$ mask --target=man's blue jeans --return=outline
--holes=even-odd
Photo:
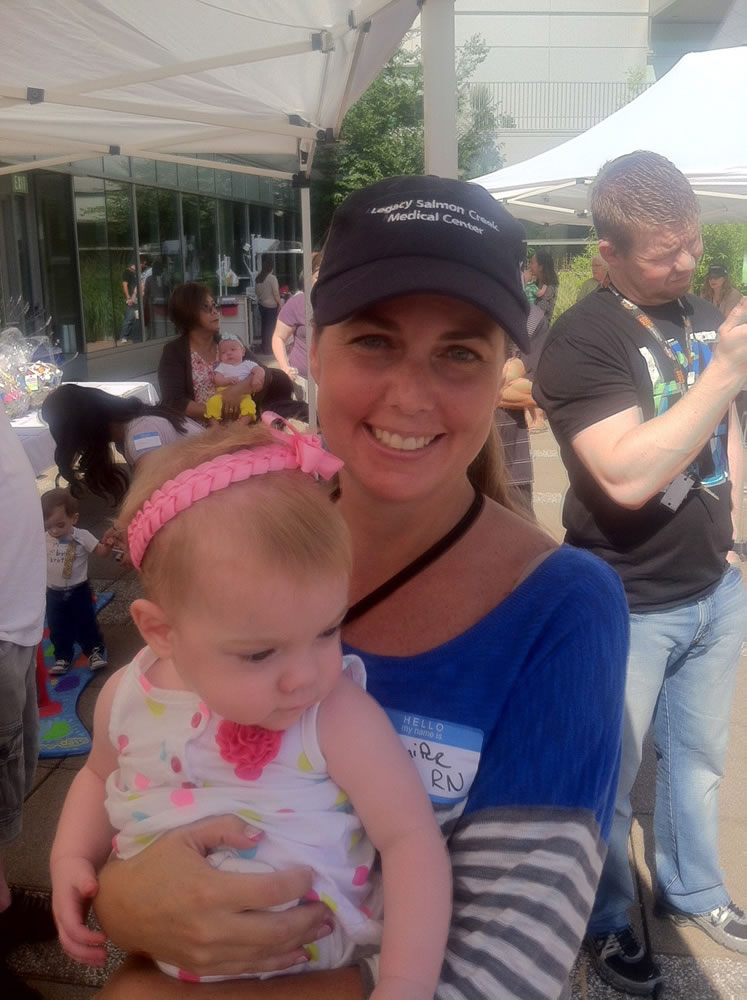
[[[621,768],[609,847],[587,933],[595,935],[622,929],[630,922],[628,911],[635,898],[632,873],[628,859],[628,843],[632,814],[630,793],[641,763],[643,741],[652,722],[657,759],[656,807],[654,816],[656,879],[660,896],[673,907],[688,913],[704,913],[730,901],[718,862],[718,795],[726,752],[730,712],[744,631],[747,607],[740,570],[729,568],[715,590],[707,597],[678,608],[630,615],[631,641],[627,672]]]

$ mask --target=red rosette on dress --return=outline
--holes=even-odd
[[[264,767],[276,757],[279,751],[282,739],[282,732],[268,730],[256,725],[245,725],[223,720],[217,729],[216,740],[221,758],[234,765],[234,772],[239,779],[250,781],[260,778]]]

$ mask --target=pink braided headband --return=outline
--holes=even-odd
[[[183,511],[212,493],[255,476],[278,471],[297,470],[329,480],[344,463],[323,449],[319,435],[301,434],[287,424],[292,434],[273,429],[275,443],[221,455],[194,468],[186,470],[154,492],[137,513],[128,526],[129,555],[135,568],[139,569],[148,545],[159,529]],[[267,412],[261,419],[268,425],[279,418],[276,414]]]

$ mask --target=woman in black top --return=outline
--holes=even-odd
[[[215,391],[213,372],[216,361],[220,327],[220,315],[210,290],[199,282],[187,282],[174,289],[169,300],[169,315],[180,336],[164,345],[158,368],[158,378],[162,404],[177,413],[199,421],[204,419],[205,402]],[[283,416],[307,419],[307,406],[293,399],[293,383],[283,371],[262,366],[265,377],[263,388],[253,394],[259,408],[275,410]],[[238,416],[241,397],[250,393],[247,379],[235,385],[226,387],[222,393],[224,418],[231,420]],[[254,361],[259,360],[247,349],[245,357]]]

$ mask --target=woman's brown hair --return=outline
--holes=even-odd
[[[201,310],[211,293],[207,286],[199,282],[190,281],[177,286],[173,291],[169,299],[168,306],[169,317],[180,334],[184,335],[199,325],[200,315]]]

